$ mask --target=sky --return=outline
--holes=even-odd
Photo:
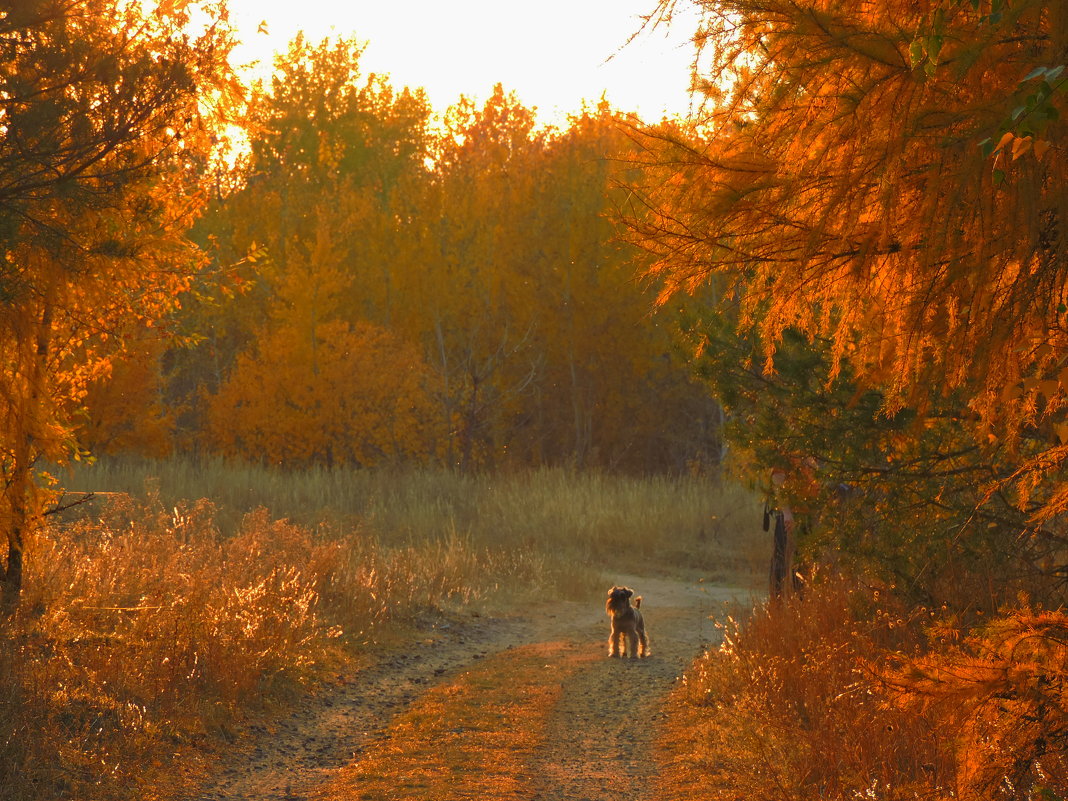
[[[604,94],[615,109],[636,113],[650,123],[664,116],[685,115],[690,108],[689,67],[693,51],[688,39],[696,24],[692,17],[640,33],[629,45],[628,40],[642,28],[641,16],[655,10],[655,0],[355,0],[229,0],[230,13],[243,44],[235,52],[236,63],[258,62],[258,75],[269,75],[273,51],[283,51],[299,29],[315,44],[327,36],[352,35],[368,44],[361,60],[362,72],[389,75],[393,87],[422,87],[439,113],[465,95],[479,103],[489,97],[496,82],[516,93],[524,106],[535,107],[543,124],[562,123],[585,102],[594,106]]]

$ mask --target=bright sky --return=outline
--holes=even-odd
[[[441,112],[464,94],[479,102],[488,97],[497,81],[516,93],[525,105],[537,107],[543,123],[561,122],[568,112],[580,111],[583,100],[595,105],[604,92],[612,106],[654,122],[664,116],[686,114],[690,108],[689,69],[693,51],[688,39],[696,22],[681,19],[671,27],[644,31],[628,46],[627,41],[641,26],[640,16],[654,11],[657,0],[539,0],[532,2],[500,0],[229,0],[231,18],[244,42],[234,55],[239,64],[258,60],[268,75],[272,53],[284,49],[300,29],[315,44],[327,36],[352,35],[369,44],[360,63],[364,73],[388,74],[394,87],[424,87],[435,109]],[[257,32],[264,21],[267,33]]]

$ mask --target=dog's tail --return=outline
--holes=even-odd
[[[638,596],[634,598],[633,605],[636,608],[640,608],[642,601],[642,596]]]

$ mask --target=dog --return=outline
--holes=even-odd
[[[632,590],[626,587],[615,586],[609,591],[606,603],[606,613],[611,617],[611,632],[609,640],[609,657],[618,657],[628,655],[631,659],[640,656],[644,658],[650,655],[649,642],[640,608],[642,600],[641,596],[635,597],[633,607],[630,600],[634,594]],[[623,650],[619,647],[623,638]]]

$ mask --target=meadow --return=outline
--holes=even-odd
[[[213,753],[237,736],[247,721],[267,719],[314,689],[323,678],[357,666],[445,617],[511,599],[548,595],[597,601],[611,572],[701,572],[709,581],[748,583],[767,564],[755,502],[745,490],[701,476],[635,478],[543,469],[503,475],[462,475],[446,471],[313,470],[297,473],[213,463],[106,461],[58,473],[68,503],[90,490],[100,494],[47,520],[30,548],[24,602],[0,642],[0,775],[0,799],[88,798],[117,799],[179,795],[203,772]]]

